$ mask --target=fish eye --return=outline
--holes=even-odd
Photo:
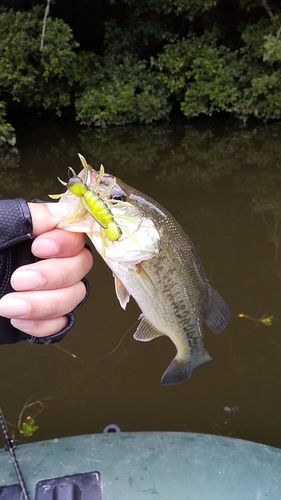
[[[110,199],[116,201],[125,202],[127,201],[127,197],[125,192],[119,188],[117,187],[116,189],[116,186],[114,190],[114,187],[110,196]]]
[[[126,195],[114,195],[116,196],[112,196],[111,199],[115,201],[120,201],[125,202],[127,198]]]

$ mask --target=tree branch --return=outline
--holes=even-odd
[[[47,19],[49,11],[51,0],[47,0],[47,3],[44,16],[42,31],[41,42],[40,47],[40,51],[44,50],[43,49],[44,41],[46,26]]]
[[[267,2],[267,0],[261,0],[261,2],[262,6],[263,6],[272,22],[273,22],[278,29],[276,36],[276,39],[277,41],[281,33],[281,27],[278,22],[278,20],[274,15],[272,11],[268,5]]]
[[[268,15],[272,21],[272,22],[276,22],[276,19],[270,8],[267,3],[267,0],[261,0],[261,3],[262,5],[266,11]]]

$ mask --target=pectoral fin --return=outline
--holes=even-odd
[[[161,332],[155,327],[145,318],[143,314],[141,314],[139,319],[141,319],[141,321],[136,331],[133,336],[136,340],[147,342],[156,338],[165,335]]]
[[[130,295],[125,287],[121,281],[117,276],[113,275],[114,276],[115,288],[116,294],[120,304],[123,309],[125,310],[130,298]]]
[[[145,270],[142,265],[142,263],[136,265],[134,271],[136,275],[141,281],[143,286],[146,290],[151,296],[154,300],[157,300],[157,291],[151,279],[148,274]]]

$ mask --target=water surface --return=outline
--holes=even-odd
[[[73,126],[47,127],[43,123],[38,127],[27,126],[18,132],[18,150],[3,153],[0,166],[2,176],[1,197],[47,198],[48,193],[61,192],[56,176],[66,179],[68,164],[80,171],[77,152],[81,152],[96,170],[102,162],[106,170],[154,198],[173,214],[195,244],[207,276],[212,284],[226,300],[231,310],[231,321],[222,334],[214,335],[204,324],[204,344],[214,361],[196,369],[190,380],[177,386],[161,387],[160,378],[175,354],[175,347],[168,338],[160,338],[148,343],[137,342],[132,338],[140,312],[132,298],[125,313],[116,298],[111,272],[94,250],[95,264],[88,277],[91,287],[90,299],[76,314],[76,325],[60,345],[78,357],[74,358],[53,346],[39,346],[23,343],[0,347],[0,405],[8,421],[15,424],[25,401],[48,397],[49,410],[37,417],[38,430],[31,439],[38,440],[71,435],[101,432],[108,423],[115,423],[124,431],[189,431],[228,435],[281,447],[281,407],[279,403],[281,392],[281,283],[280,253],[281,235],[281,126],[263,127],[249,130],[205,125],[192,126],[180,124],[87,131],[78,130]],[[265,326],[260,322],[237,317],[242,313],[257,319],[273,315],[272,326]]]

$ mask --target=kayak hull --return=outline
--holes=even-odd
[[[100,483],[100,500],[107,500],[169,500],[202,500],[208,498],[208,500],[247,500],[280,499],[281,485],[281,450],[257,443],[219,436],[192,433],[170,432],[111,432],[107,434],[97,434],[68,437],[21,445],[16,448],[16,455],[31,499],[37,500],[40,480],[46,487],[55,478],[73,477],[88,472]],[[18,484],[17,476],[8,452],[2,448],[0,452],[0,485],[4,499],[3,487]],[[15,496],[9,497],[16,500]]]

